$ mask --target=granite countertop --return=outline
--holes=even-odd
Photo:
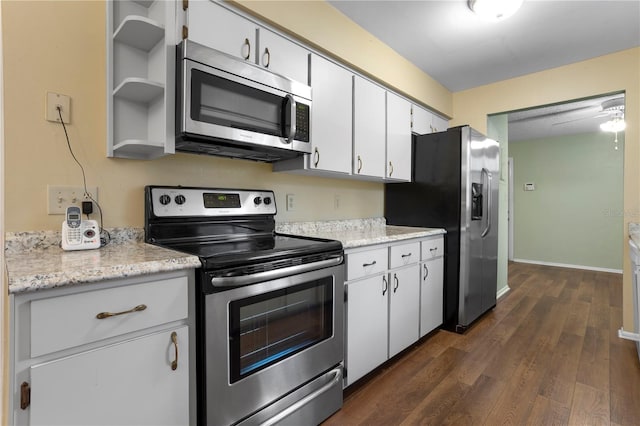
[[[361,247],[369,245],[393,242],[442,234],[447,232],[441,228],[424,228],[386,225],[385,218],[373,218],[369,219],[362,219],[316,222],[304,222],[282,223],[276,224],[276,231],[281,233],[336,240],[341,241],[345,249]]]
[[[144,243],[143,229],[122,228],[110,230],[111,242],[100,249],[77,251],[64,251],[59,246],[61,239],[60,232],[52,231],[37,232],[7,233],[5,244],[5,260],[8,279],[8,290],[10,294],[15,294],[72,285],[88,284],[106,280],[201,267],[198,257]],[[347,249],[444,234],[445,229],[388,226],[384,218],[313,222],[276,223],[276,231],[281,233],[337,240]]]
[[[59,247],[60,233],[54,231],[27,233],[8,233],[6,238],[5,253],[5,260],[8,279],[8,290],[10,294],[15,294],[65,286],[93,283],[105,280],[187,269],[200,267],[200,262],[197,257],[151,245],[143,242],[143,231],[135,229],[111,230],[112,240],[109,244],[99,249],[78,251],[64,251]]]

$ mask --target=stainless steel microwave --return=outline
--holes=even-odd
[[[176,151],[197,153],[270,162],[291,158],[311,152],[310,137],[311,86],[294,81],[253,64],[185,39],[177,46],[176,141]]]

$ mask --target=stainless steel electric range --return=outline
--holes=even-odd
[[[195,306],[198,425],[244,424],[318,424],[342,406],[343,323],[344,295],[343,249],[340,242],[279,234],[275,232],[275,197],[272,191],[181,187],[147,186],[145,190],[145,242],[200,256],[202,267],[196,271]]]

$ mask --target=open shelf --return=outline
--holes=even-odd
[[[128,77],[114,90],[113,96],[144,104],[148,103],[164,93],[164,85],[147,79],[134,77]]]
[[[126,44],[144,51],[149,51],[159,42],[163,39],[165,31],[163,26],[151,19],[145,17],[132,15],[125,18],[114,33],[114,40]]]
[[[113,146],[113,151],[115,156],[122,158],[138,159],[149,160],[159,158],[165,155],[165,146],[164,142],[158,142],[136,139],[128,139],[120,142]]]

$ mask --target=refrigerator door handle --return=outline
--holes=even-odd
[[[491,222],[492,200],[491,196],[492,192],[491,189],[492,175],[490,171],[486,168],[482,168],[481,174],[486,175],[487,181],[487,186],[486,184],[487,192],[487,215],[486,213],[487,221],[486,228],[482,231],[481,237],[484,238],[489,232],[491,228]],[[484,183],[484,178],[483,181]]]

